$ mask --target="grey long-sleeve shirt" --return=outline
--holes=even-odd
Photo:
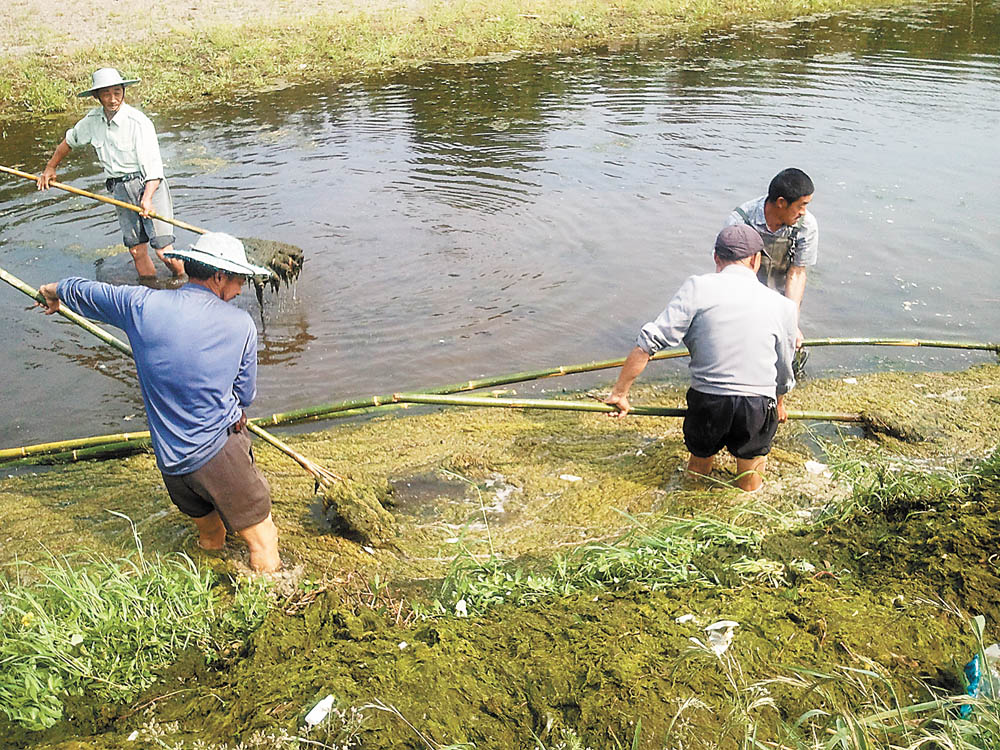
[[[797,310],[793,302],[760,283],[753,271],[741,264],[732,264],[717,273],[691,276],[684,282],[665,310],[653,321],[643,326],[635,344],[651,355],[664,348],[684,344],[690,351],[691,388],[704,393],[718,395],[756,395],[774,398],[789,391],[795,384],[791,366],[797,329]]]

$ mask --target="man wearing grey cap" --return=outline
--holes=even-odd
[[[206,550],[222,549],[228,530],[240,535],[249,547],[250,567],[257,572],[271,572],[280,568],[276,529],[271,516],[271,499],[266,479],[255,465],[245,415],[256,394],[257,328],[247,312],[227,303],[239,295],[248,276],[271,276],[269,269],[248,263],[242,242],[226,233],[210,232],[202,235],[190,249],[171,251],[187,268],[189,282],[178,289],[153,289],[143,286],[117,286],[81,278],[69,278],[39,287],[48,314],[58,311],[61,303],[83,316],[123,329],[131,345],[157,464],[172,502],[193,521],[199,533],[199,545]]]
[[[140,278],[156,277],[156,270],[148,254],[148,246],[152,246],[160,258],[176,277],[184,273],[184,262],[168,257],[174,240],[170,224],[149,217],[150,212],[169,219],[173,216],[169,189],[166,182],[154,124],[142,113],[124,102],[125,88],[140,79],[125,79],[115,68],[101,68],[94,72],[90,88],[77,95],[81,98],[93,96],[102,106],[93,108],[73,127],[68,130],[37,180],[38,190],[45,190],[56,177],[56,169],[72,149],[88,144],[93,145],[103,170],[107,189],[119,201],[140,206],[141,214],[118,206],[118,218],[123,236],[123,242],[131,254]]]
[[[619,418],[629,413],[628,391],[655,352],[683,343],[689,349],[691,384],[686,396],[688,408],[683,427],[685,443],[691,453],[687,469],[690,474],[709,475],[716,455],[724,446],[737,458],[737,486],[744,491],[759,490],[766,461],[778,423],[787,420],[783,397],[795,384],[792,367],[797,328],[796,303],[758,282],[756,275],[760,267],[763,242],[755,229],[742,224],[725,227],[717,236],[714,252],[716,273],[689,277],[657,319],[643,326],[606,403],[617,406]]]

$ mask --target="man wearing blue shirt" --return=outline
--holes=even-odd
[[[172,206],[154,126],[143,113],[125,103],[125,87],[137,83],[139,79],[124,79],[115,68],[101,68],[92,75],[92,87],[78,94],[80,98],[93,96],[102,105],[92,109],[73,127],[68,130],[37,180],[38,190],[45,190],[56,177],[56,168],[72,149],[88,144],[93,145],[104,172],[107,190],[119,201],[141,206],[142,214],[117,206],[118,218],[125,245],[131,254],[140,277],[156,277],[156,271],[147,249],[150,245],[175,276],[184,274],[184,262],[169,257],[174,239],[169,223],[149,218],[150,211],[166,218],[172,218]]]
[[[271,273],[248,262],[241,241],[224,233],[206,233],[188,250],[171,253],[185,263],[189,282],[177,290],[155,290],[140,286],[116,286],[80,278],[70,278],[40,287],[49,314],[57,311],[61,301],[76,313],[123,329],[131,345],[157,463],[172,502],[195,522],[200,534],[199,545],[206,549],[222,549],[227,530],[236,532],[249,544],[251,568],[259,572],[272,572],[280,567],[276,529],[272,520],[269,486],[254,462],[245,414],[256,394],[257,330],[250,315],[228,302],[239,294],[248,276]]]
[[[691,453],[687,467],[690,474],[709,475],[716,455],[724,446],[737,458],[737,486],[744,491],[756,491],[762,484],[762,475],[778,423],[787,420],[783,397],[795,384],[792,368],[797,316],[795,303],[757,281],[764,241],[753,228],[742,224],[724,228],[719,234],[714,247],[715,273],[689,277],[658,318],[643,326],[606,403],[617,406],[619,418],[625,416],[631,408],[627,397],[631,386],[656,351],[683,343],[690,352],[691,385],[687,393],[688,408],[683,427],[685,443]]]

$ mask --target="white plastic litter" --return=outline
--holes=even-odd
[[[333,694],[329,694],[321,700],[309,711],[304,720],[308,726],[312,727],[323,721],[331,711],[335,700]]]
[[[709,647],[717,656],[721,657],[730,646],[734,637],[736,628],[739,627],[739,623],[731,620],[722,620],[709,625],[704,629],[708,636]]]
[[[455,612],[456,616],[461,617],[468,617],[467,604],[464,598],[458,601],[455,606]]]
[[[806,471],[812,474],[828,478],[832,477],[832,472],[829,470],[827,465],[813,460],[805,461],[805,467]]]
[[[696,615],[688,613],[675,618],[675,623],[679,624],[683,624],[694,620]]]
[[[854,385],[858,383],[857,379],[853,377],[847,377],[849,378],[844,378],[843,381],[845,384]]]
[[[582,477],[574,475],[568,474],[563,474],[558,477],[562,480],[570,482],[575,482],[582,481]]]

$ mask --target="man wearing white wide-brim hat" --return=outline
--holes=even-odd
[[[118,327],[125,332],[131,345],[157,463],[172,502],[196,524],[202,549],[222,549],[228,530],[238,533],[249,546],[251,568],[262,573],[279,569],[280,562],[268,483],[254,463],[245,415],[256,394],[257,330],[250,314],[228,303],[240,293],[248,276],[270,276],[270,270],[249,263],[242,242],[227,234],[212,232],[203,235],[187,250],[172,250],[170,254],[186,266],[189,282],[178,289],[153,289],[143,286],[117,286],[75,277],[39,287],[49,314],[57,311],[61,302],[79,314]]]
[[[91,109],[66,135],[54,152],[37,181],[39,190],[45,190],[56,177],[56,169],[72,149],[88,144],[93,145],[104,172],[107,190],[119,201],[141,206],[142,214],[118,206],[117,212],[125,246],[129,249],[140,277],[155,277],[156,271],[147,249],[151,245],[175,276],[183,275],[183,263],[167,257],[174,240],[171,224],[149,217],[150,212],[172,220],[172,205],[165,177],[155,129],[147,116],[124,102],[125,87],[138,83],[139,79],[125,79],[115,68],[101,68],[94,72],[90,88],[80,93],[79,97],[95,97],[102,106]]]

